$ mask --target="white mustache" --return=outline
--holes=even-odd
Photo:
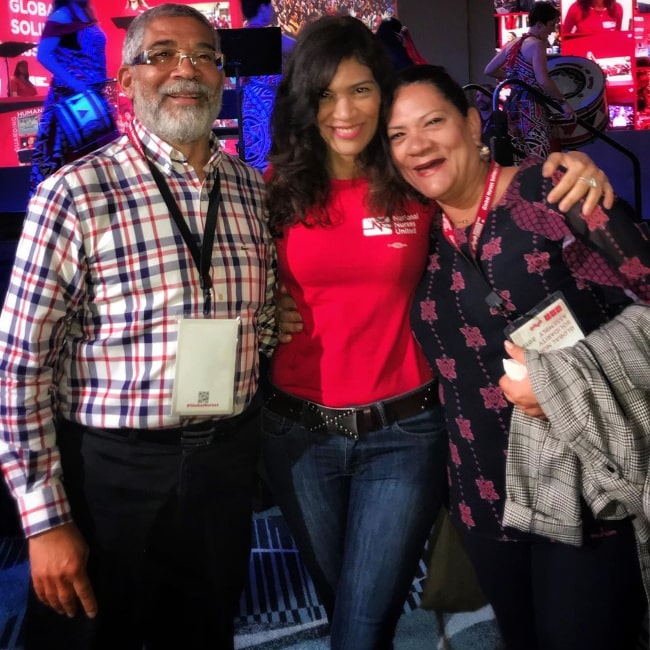
[[[207,98],[212,97],[211,89],[203,84],[191,81],[177,81],[160,89],[160,93],[163,95],[186,94],[190,94],[199,95],[200,97]]]

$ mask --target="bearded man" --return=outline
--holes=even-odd
[[[29,205],[0,324],[0,467],[19,508],[29,547],[32,583],[26,623],[26,650],[55,648],[194,649],[233,648],[233,621],[247,573],[251,539],[251,507],[258,448],[258,350],[269,351],[273,343],[274,250],[266,225],[263,181],[254,169],[222,151],[211,127],[220,110],[224,73],[217,34],[203,14],[185,5],[161,4],[135,17],[126,34],[118,82],[133,104],[135,119],[122,137],[54,173],[40,184]]]

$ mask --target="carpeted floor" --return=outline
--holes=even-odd
[[[236,647],[241,650],[248,648],[259,650],[329,650],[325,611],[318,600],[310,578],[301,562],[285,523],[277,509],[271,509],[255,517],[253,548],[250,566],[250,579],[241,601],[240,615],[237,624]],[[439,629],[434,614],[418,609],[424,576],[424,566],[422,562],[404,610],[395,641],[395,650],[497,650],[500,644],[491,608],[487,607],[477,612],[451,615],[445,618],[444,631]],[[0,650],[19,650],[27,584],[27,566],[24,540],[15,537],[0,539]]]

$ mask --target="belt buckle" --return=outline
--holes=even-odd
[[[351,409],[342,409],[330,408],[311,402],[305,401],[302,411],[301,418],[302,423],[305,428],[312,433],[320,432],[338,435],[345,435],[353,438],[355,433],[345,428],[341,425],[341,420],[345,417],[350,415]],[[354,429],[356,432],[356,425]]]
[[[339,416],[335,416],[335,421],[334,425],[339,435],[343,435],[358,441],[360,437],[358,423],[358,411],[355,409],[345,409],[343,413]]]
[[[182,447],[201,447],[211,445],[215,437],[215,429],[213,428],[205,431],[190,431],[184,430],[181,432],[180,443]]]
[[[360,438],[357,417],[358,413],[356,409],[323,407],[312,403],[306,403],[306,407],[303,412],[303,420],[306,427],[310,432],[322,431],[336,435],[342,435],[357,440]]]

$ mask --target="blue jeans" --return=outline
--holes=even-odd
[[[439,508],[446,481],[447,438],[442,406],[437,407],[372,432],[362,440],[308,430],[294,421],[264,408],[262,416],[262,454],[270,486],[287,522],[330,620],[330,637],[332,650],[380,650],[392,648],[393,636],[427,539]]]

